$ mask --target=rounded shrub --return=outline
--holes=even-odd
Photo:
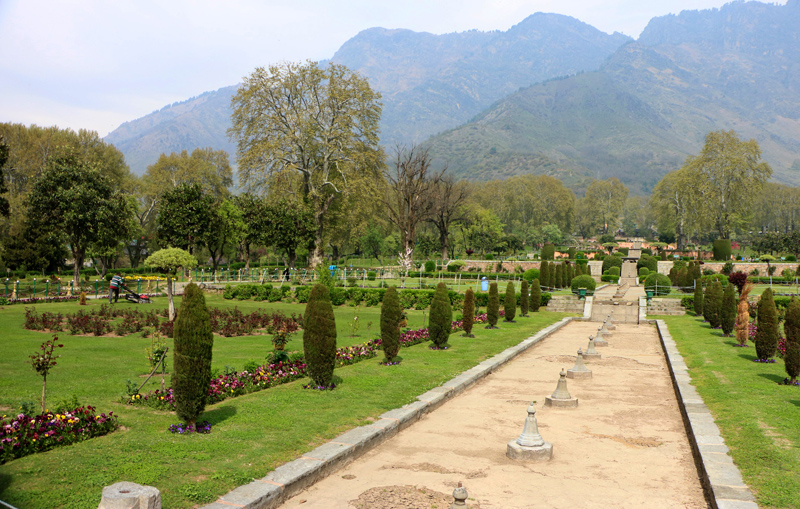
[[[657,272],[657,264],[658,260],[652,256],[646,254],[642,254],[640,258],[637,262],[637,268],[645,267],[651,272]]]
[[[535,279],[539,279],[540,274],[540,270],[538,269],[532,268],[527,270],[523,273],[523,274],[522,278],[527,281],[531,282]]]
[[[541,258],[544,260],[553,260],[555,255],[555,245],[550,243],[546,243],[542,248],[541,253]]]
[[[577,292],[580,288],[584,288],[591,292],[595,291],[596,283],[593,277],[588,275],[581,275],[576,277],[572,281],[571,288],[573,292]]]
[[[382,300],[380,320],[382,346],[386,362],[389,363],[396,357],[399,351],[400,322],[402,314],[398,295],[395,287],[391,286],[386,291]]]
[[[462,270],[466,265],[467,264],[461,261],[451,261],[447,266],[447,271],[450,272],[458,272]]]
[[[530,298],[530,309],[534,312],[538,312],[541,305],[541,288],[538,279],[534,279],[531,285]]]
[[[732,252],[731,247],[731,243],[730,239],[716,239],[713,244],[713,256],[714,260],[721,261],[726,261],[730,260]]]
[[[445,283],[441,282],[437,285],[430,308],[429,327],[428,325],[429,338],[437,348],[443,348],[447,346],[452,324],[452,308]]]
[[[657,296],[670,294],[671,282],[668,276],[655,272],[648,275],[644,283],[646,290],[653,290]]]
[[[638,273],[639,276],[645,276],[649,275],[650,271],[647,267],[640,267]]]
[[[516,293],[515,288],[513,282],[509,281],[507,285],[504,302],[504,318],[506,322],[513,322],[516,315]]]
[[[489,291],[487,307],[487,316],[488,328],[495,328],[499,317],[499,300],[498,287],[496,282],[492,282],[489,287]]]
[[[529,309],[529,285],[527,280],[523,279],[520,284],[521,285],[520,304],[520,313],[522,317],[526,317],[528,313]]]
[[[615,267],[619,267],[621,270],[622,262],[622,258],[614,255],[607,255],[603,260],[602,273],[606,273],[610,268]]]
[[[757,329],[755,337],[756,354],[759,359],[764,360],[772,358],[775,354],[777,350],[779,335],[778,320],[777,311],[771,289],[767,288],[762,294],[758,303],[757,314]]]
[[[465,295],[462,311],[463,318],[462,321],[462,327],[464,331],[464,336],[469,337],[474,337],[472,334],[472,330],[474,322],[475,312],[475,296],[472,288],[468,288]]]
[[[307,365],[307,373],[315,385],[322,387],[329,387],[332,383],[335,364],[336,346],[336,324],[329,291],[326,285],[318,284],[312,288],[306,308],[303,321],[303,343],[305,360]]]
[[[429,260],[425,262],[424,267],[424,271],[428,273],[434,273],[436,270],[436,265],[434,261],[430,260]]]
[[[374,281],[376,278],[376,272],[374,271],[368,271],[367,274],[367,279],[370,281]]]
[[[173,333],[174,345],[172,383],[177,415],[189,426],[194,426],[197,419],[205,409],[211,377],[211,366],[213,346],[213,334],[210,321],[210,317],[202,290],[193,282],[185,287],[181,306],[174,323]]]
[[[607,274],[613,276],[620,276],[621,271],[620,267],[615,266],[608,269]]]

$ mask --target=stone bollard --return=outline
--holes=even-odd
[[[561,408],[576,408],[578,405],[578,399],[571,396],[567,388],[567,374],[562,367],[556,389],[552,395],[545,398],[545,406]]]
[[[576,363],[574,367],[568,370],[566,375],[568,378],[579,379],[587,379],[592,378],[592,371],[587,368],[583,360],[583,354],[581,349],[579,348],[577,355]]]
[[[465,501],[467,500],[468,496],[467,490],[463,487],[461,482],[459,482],[458,487],[454,489],[453,493],[454,501],[452,505],[451,503],[450,509],[456,509],[463,508],[467,507]]]
[[[535,414],[536,410],[533,401],[527,409],[528,414],[522,434],[515,440],[510,441],[507,446],[507,451],[506,455],[511,459],[522,461],[548,461],[552,458],[553,450],[553,444],[546,442],[538,432],[538,426]]]
[[[103,488],[101,502],[97,509],[162,509],[161,499],[159,490],[150,486],[144,486],[130,482],[120,482]]]
[[[608,346],[608,342],[604,339],[604,335],[602,332],[601,328],[599,327],[596,335],[594,339],[594,343],[595,347],[603,347]]]
[[[613,336],[608,327],[608,319],[606,319],[603,323],[602,328],[601,326],[601,331],[603,335],[609,338]]]
[[[594,345],[594,341],[592,336],[589,336],[589,343],[586,351],[583,355],[584,360],[601,360],[601,354],[597,352]]]
[[[616,330],[616,326],[613,324],[612,320],[612,316],[610,313],[607,318],[607,320],[606,329],[610,331]]]

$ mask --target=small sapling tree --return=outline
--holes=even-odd
[[[43,377],[43,383],[41,401],[41,413],[44,414],[46,410],[46,380],[51,368],[57,365],[56,359],[61,355],[53,355],[55,348],[62,348],[63,344],[58,343],[58,338],[55,334],[52,339],[48,340],[41,345],[38,352],[29,356],[32,367],[37,373]]]
[[[504,302],[504,318],[506,322],[514,323],[514,319],[516,315],[516,294],[513,282],[509,281],[507,285]]]
[[[462,325],[464,332],[464,336],[470,338],[474,337],[472,330],[474,322],[475,312],[475,297],[472,288],[468,288],[465,295],[462,312],[463,316]]]
[[[144,264],[148,266],[163,269],[167,274],[167,291],[169,311],[169,321],[175,321],[175,311],[173,299],[173,279],[179,268],[191,269],[197,265],[197,259],[187,251],[177,248],[166,248],[155,252],[146,259]]]
[[[335,318],[331,303],[328,287],[322,284],[317,284],[312,288],[306,307],[303,323],[303,342],[307,371],[314,384],[320,388],[331,388],[335,364],[336,346],[336,327]]]
[[[386,363],[392,363],[399,352],[399,347],[400,321],[402,313],[396,287],[392,286],[385,291],[381,306],[380,329],[381,327],[381,341]]]
[[[429,323],[429,337],[436,349],[442,349],[447,347],[447,345],[452,325],[452,309],[445,283],[441,282],[438,284],[431,303]]]
[[[185,287],[180,309],[174,323],[173,337],[174,341],[174,351],[172,385],[175,398],[177,416],[186,422],[187,428],[194,428],[197,419],[205,409],[211,378],[211,366],[213,346],[213,334],[210,321],[210,317],[202,290],[193,282]]]

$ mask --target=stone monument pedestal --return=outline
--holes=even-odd
[[[512,440],[508,443],[506,456],[511,459],[521,461],[527,461],[531,462],[538,461],[548,461],[552,459],[553,451],[553,444],[545,441],[541,446],[522,446],[518,444],[516,440]]]
[[[119,482],[109,486],[104,487],[102,493],[102,498],[98,509],[162,509],[161,499],[159,490],[150,486],[144,486],[130,482]]]

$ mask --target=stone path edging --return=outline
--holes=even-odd
[[[583,319],[574,317],[566,317],[560,321],[542,329],[534,335],[471,368],[438,387],[416,397],[417,401],[384,413],[373,423],[350,430],[293,461],[283,464],[264,477],[239,487],[224,495],[211,504],[205,505],[200,509],[229,509],[234,508],[257,509],[272,509],[319,480],[333,473],[368,451],[414,423],[424,414],[437,408],[447,400],[460,393],[572,321]]]
[[[663,347],[686,430],[693,452],[702,483],[712,508],[727,509],[758,509],[754,496],[742,479],[741,474],[728,453],[729,449],[724,442],[709,410],[691,382],[687,367],[670,334],[666,323],[662,320],[655,320],[659,336]]]

